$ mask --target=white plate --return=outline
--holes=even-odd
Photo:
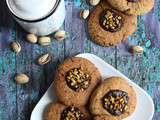
[[[108,64],[104,61],[98,57],[92,54],[86,53],[85,54],[81,54],[77,55],[77,57],[81,57],[85,58],[89,60],[96,65],[96,66],[99,70],[101,74],[103,79],[107,78],[111,76],[119,76],[123,78],[129,82],[134,88],[136,92],[137,98],[137,104],[135,112],[129,117],[123,120],[152,120],[152,119],[154,112],[154,105],[152,99],[144,90],[134,83],[129,79],[125,76],[110,65]],[[31,115],[31,120],[43,120],[43,110],[45,109],[46,105],[50,103],[51,102],[56,100],[56,98],[55,94],[54,94],[52,89],[53,86],[51,85],[47,91],[38,103],[34,109]]]

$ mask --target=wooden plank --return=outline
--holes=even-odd
[[[1,68],[0,76],[0,109],[1,107],[0,112],[0,120],[2,120],[6,119],[6,120],[11,118],[16,119],[16,113],[17,115],[16,108],[16,86],[15,82],[13,78],[15,69],[15,60],[11,58],[13,58],[16,56],[12,53],[8,52],[3,52],[3,55],[1,50],[0,55],[1,53],[0,62],[0,70]],[[7,116],[6,114],[7,112]]]
[[[18,25],[16,28],[17,30],[16,39],[20,44],[22,48],[21,52],[18,55],[17,53],[15,60],[16,58],[16,73],[24,73],[30,77],[31,73],[32,54],[30,53],[32,53],[32,49],[31,45],[23,41],[25,41],[25,33]],[[17,120],[21,120],[25,119],[30,115],[28,111],[29,111],[29,102],[30,98],[29,89],[30,83],[27,84],[23,85],[21,85],[17,84]]]
[[[158,81],[154,83],[149,82],[144,84],[144,88],[152,97],[154,101],[156,113],[155,114],[155,118],[158,118],[160,114],[157,113],[160,113],[160,101],[159,103],[160,95],[160,82]]]
[[[82,31],[84,31],[83,22],[79,17],[79,10],[78,8],[74,8],[73,6],[73,2],[66,2],[67,6],[66,8],[67,14],[64,25],[65,30],[69,33],[69,37],[65,40],[64,45],[65,49],[64,53],[65,51],[65,57],[73,56],[79,53],[83,52],[83,46],[84,38]]]
[[[4,120],[11,119],[11,118],[16,120],[17,118],[17,112],[16,105],[17,101],[16,94],[16,84],[14,80],[15,68],[15,63],[16,63],[15,59],[15,55],[14,53],[10,51],[10,49],[9,45],[12,40],[15,39],[15,32],[16,34],[14,23],[10,16],[6,12],[4,1],[5,0],[1,0],[0,3],[1,7],[0,8],[0,12],[1,16],[0,21],[0,109],[0,120]]]
[[[104,47],[98,46],[90,40],[87,30],[87,22],[81,19],[80,18],[79,16],[80,8],[78,7],[73,6],[73,3],[68,2],[67,9],[69,12],[66,17],[65,26],[65,30],[69,32],[70,33],[70,37],[65,41],[65,57],[72,56],[78,53],[89,52],[96,54],[103,58],[113,65],[115,65],[115,47],[106,48]],[[82,8],[87,8],[87,6],[83,4],[82,3]]]
[[[158,33],[159,35],[159,24],[155,18],[155,10],[153,10],[153,11],[146,15],[138,18],[138,27],[137,32],[130,37],[129,38],[129,42],[125,42],[122,44],[118,46],[117,57],[117,67],[118,69],[132,80],[138,84],[143,88],[152,96],[153,100],[154,100],[156,113],[155,112],[154,120],[158,120],[160,116],[159,114],[160,108],[159,109],[160,101],[159,103],[160,96],[159,91],[160,71],[160,67],[159,63],[160,59],[159,38]],[[128,51],[130,46],[136,44],[141,45],[144,49],[145,51],[143,55],[131,55]]]

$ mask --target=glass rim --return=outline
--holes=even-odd
[[[46,15],[40,18],[33,20],[28,20],[21,17],[15,14],[15,11],[14,13],[10,6],[8,1],[10,0],[6,0],[6,3],[9,10],[9,13],[15,17],[16,18],[22,21],[26,22],[30,22],[30,23],[34,22],[38,22],[44,20],[49,17],[54,13],[58,6],[61,0],[56,0],[56,2],[54,6],[50,12]]]

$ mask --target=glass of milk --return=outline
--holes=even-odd
[[[62,25],[64,21],[65,17],[65,7],[64,0],[6,0],[6,2],[10,12],[15,19],[24,29],[30,33],[33,33],[41,36],[43,35],[47,35],[58,30]]]

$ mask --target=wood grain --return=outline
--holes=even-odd
[[[65,29],[69,34],[69,35],[65,41],[58,42],[54,40],[53,35],[51,35],[53,41],[51,46],[45,47],[28,43],[25,39],[26,32],[22,30],[22,29],[9,15],[4,4],[5,0],[1,0],[0,3],[0,70],[0,120],[29,120],[30,114],[36,104],[52,82],[54,72],[59,64],[66,58],[81,53],[87,52],[92,53],[100,57],[112,65],[123,73],[147,91],[152,97],[154,101],[156,111],[153,120],[160,120],[160,48],[160,0],[156,0],[155,8],[148,14],[144,16],[138,17],[138,27],[137,31],[124,42],[117,46],[109,47],[102,47],[97,45],[91,41],[87,31],[87,22],[79,18],[79,11],[82,9],[92,9],[92,7],[87,4],[85,0],[66,0],[66,9],[67,15],[64,24],[61,29]],[[39,55],[46,53],[47,52],[51,53],[55,57],[49,64],[44,66],[40,66],[36,64],[36,60]],[[26,73],[30,78],[30,82],[25,85],[19,85],[15,83],[14,78],[15,73]],[[133,55],[129,53],[129,49],[131,45],[137,45],[137,44],[141,45],[145,49],[145,53],[142,55]],[[10,50],[9,43],[15,40],[19,41],[23,48],[21,53],[17,55]]]

